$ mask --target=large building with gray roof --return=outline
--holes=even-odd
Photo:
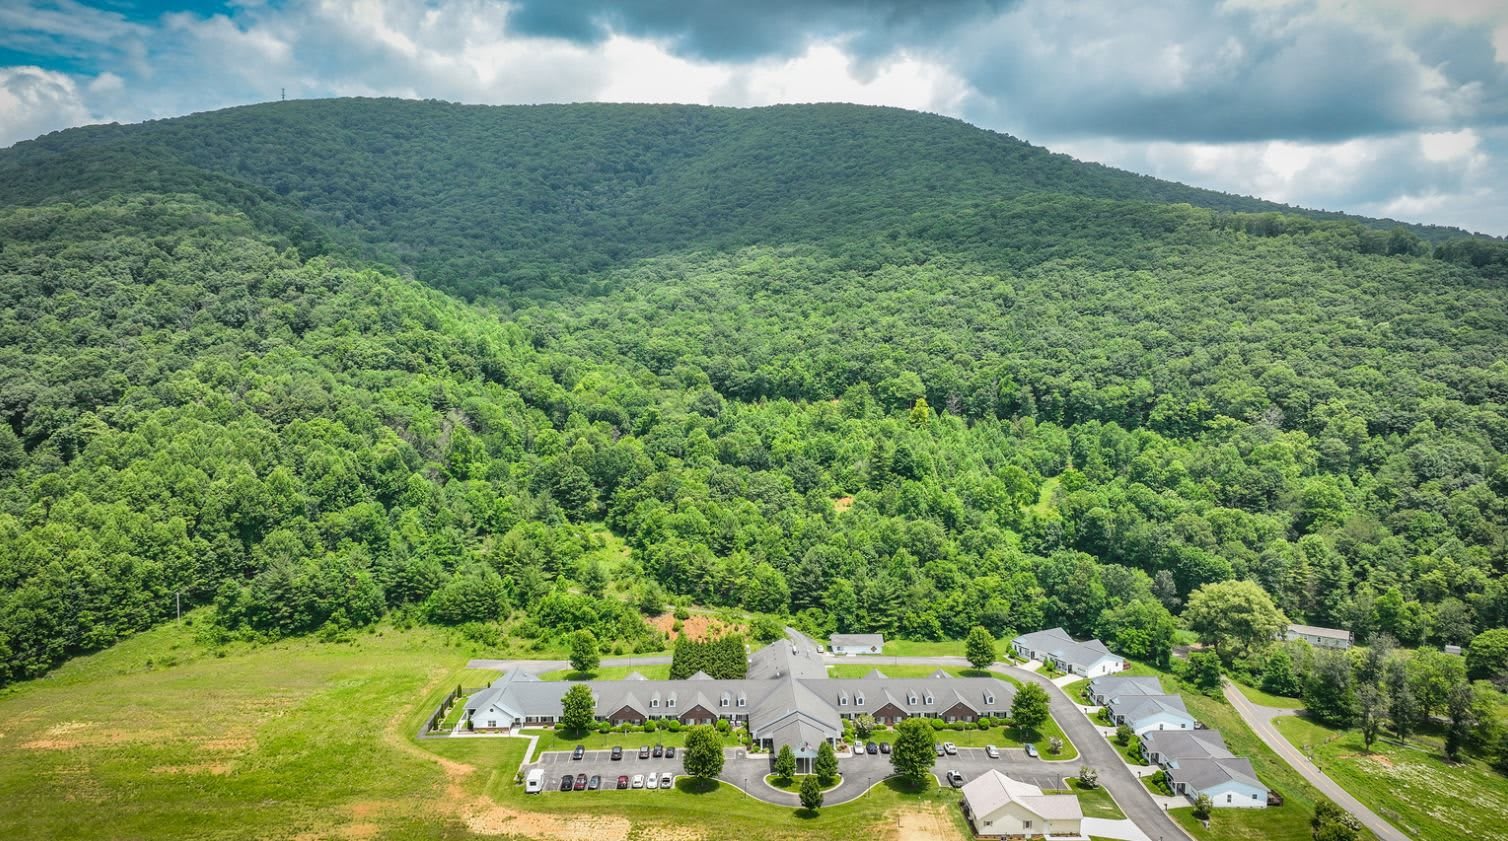
[[[636,674],[625,680],[584,682],[596,700],[596,717],[617,726],[671,718],[687,725],[710,724],[721,718],[748,729],[754,741],[773,751],[788,744],[800,759],[814,758],[822,741],[834,742],[842,735],[843,721],[868,712],[878,723],[892,725],[916,716],[971,723],[984,716],[1004,717],[1010,709],[1016,688],[993,678],[954,678],[940,671],[927,678],[890,678],[875,670],[864,678],[829,678],[816,645],[793,631],[787,637],[751,654],[747,678],[729,680],[715,679],[700,673],[684,680],[650,680]],[[465,717],[476,732],[507,732],[521,727],[554,725],[562,714],[562,699],[571,682],[547,681],[514,669],[466,701]]]

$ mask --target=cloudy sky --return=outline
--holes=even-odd
[[[0,147],[64,127],[96,122],[136,121],[277,98],[385,95],[492,104],[597,100],[755,105],[784,102],[841,101],[892,105],[953,115],[1069,154],[1189,183],[1308,206],[1444,224],[1508,236],[1508,0],[864,0],[159,0],[0,0]]]

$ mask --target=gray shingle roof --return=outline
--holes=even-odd
[[[879,634],[831,634],[829,641],[832,647],[844,646],[851,647],[883,647],[884,641],[883,635]]]
[[[1163,763],[1202,759],[1233,758],[1233,754],[1228,750],[1220,733],[1216,730],[1172,731],[1154,731],[1142,735],[1141,741],[1149,753],[1157,753]]]
[[[1260,783],[1248,759],[1238,757],[1209,759],[1193,759],[1182,761],[1177,769],[1168,769],[1168,775],[1178,782],[1182,782],[1199,791],[1230,781],[1236,781],[1265,791],[1266,787]]]
[[[1062,628],[1053,628],[1018,636],[1013,640],[1013,644],[1019,644],[1030,650],[1048,653],[1060,660],[1086,670],[1103,659],[1115,656],[1103,643],[1096,639],[1087,640],[1082,642],[1073,640]]]

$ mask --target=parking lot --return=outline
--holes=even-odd
[[[544,792],[559,791],[561,777],[568,773],[573,774],[600,775],[603,779],[602,785],[603,789],[615,789],[618,775],[627,775],[630,779],[637,774],[655,774],[657,778],[665,772],[678,777],[682,772],[682,761],[679,749],[675,758],[651,758],[639,760],[637,749],[625,749],[623,759],[615,761],[611,760],[611,750],[587,750],[581,760],[572,760],[570,752],[544,752],[536,762],[526,766],[526,770],[537,767],[544,769]]]

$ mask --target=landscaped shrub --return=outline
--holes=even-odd
[[[658,719],[655,724],[655,728],[662,731],[667,730],[670,728],[671,719]]]
[[[966,725],[962,722],[958,722],[956,721],[948,724],[948,729],[955,731],[962,731]]]
[[[929,723],[934,731],[941,731],[946,727],[946,723],[940,719],[930,719]]]
[[[723,734],[728,734],[731,729],[731,723],[726,719],[719,719],[715,722],[715,726],[718,731]]]
[[[672,732],[680,732],[683,728],[683,724],[678,720],[674,719],[670,719],[666,729]]]
[[[655,732],[656,728],[654,721],[650,720],[646,720],[642,725],[643,732],[647,733],[651,733]]]

